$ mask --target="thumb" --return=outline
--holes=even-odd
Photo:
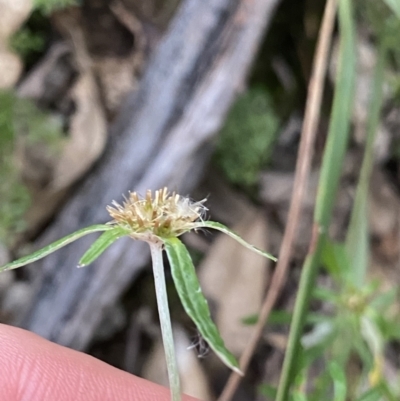
[[[170,401],[170,395],[169,390],[145,380],[129,374],[87,355],[50,342],[30,332],[17,328],[0,324],[0,386],[1,390],[0,401],[110,401]],[[185,395],[182,401],[196,401],[196,399]]]

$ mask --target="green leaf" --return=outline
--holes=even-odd
[[[290,312],[282,310],[274,310],[276,311],[271,311],[266,324],[290,324],[292,316]],[[240,321],[245,325],[254,325],[258,322],[259,316],[258,314],[254,314],[246,316]]]
[[[345,373],[338,363],[332,361],[329,365],[328,369],[331,377],[333,381],[334,389],[334,396],[333,401],[345,401],[347,392],[347,385]]]
[[[374,388],[369,390],[362,395],[356,400],[358,401],[377,401],[381,400],[382,393],[380,389],[376,387]]]
[[[86,235],[96,232],[109,230],[113,228],[112,226],[108,225],[94,225],[82,229],[75,232],[54,242],[47,246],[29,255],[12,262],[0,267],[0,272],[2,271],[14,269],[34,262],[45,257],[46,256],[65,246]]]
[[[329,125],[329,130],[321,168],[316,204],[314,214],[314,219],[325,231],[329,225],[335,200],[344,158],[346,152],[350,128],[351,119],[353,107],[355,80],[356,76],[356,51],[355,32],[353,10],[353,2],[349,0],[339,0],[339,27],[340,37],[337,74],[335,82],[335,91],[332,110]]]
[[[361,287],[365,281],[368,266],[369,248],[368,223],[368,203],[369,184],[374,162],[374,145],[376,134],[378,129],[380,114],[383,102],[383,88],[387,55],[387,48],[384,40],[380,40],[379,49],[370,96],[370,102],[368,110],[367,133],[367,140],[358,183],[352,212],[349,226],[346,238],[346,246],[349,257],[351,268],[348,272],[349,281],[355,286]]]
[[[368,346],[370,350],[373,355],[382,355],[384,348],[384,339],[382,338],[382,334],[377,326],[373,320],[369,317],[365,315],[361,317],[361,334]]]
[[[329,274],[338,282],[342,282],[343,278],[350,269],[351,268],[346,248],[344,244],[334,242],[328,238],[324,238],[322,253],[322,262]]]
[[[337,304],[340,298],[340,297],[336,288],[332,289],[331,289],[324,287],[315,287],[312,292],[312,297],[319,300],[333,304]]]
[[[85,253],[80,260],[77,267],[82,267],[86,266],[90,264],[95,260],[113,243],[119,238],[128,234],[126,229],[117,226],[112,229],[105,232],[97,239]]]
[[[277,258],[272,255],[271,254],[261,250],[254,246],[248,243],[244,240],[237,234],[224,225],[220,223],[211,221],[204,221],[196,224],[195,228],[210,228],[218,230],[228,235],[247,248],[257,253],[274,261],[277,261]]]
[[[400,0],[384,0],[384,1],[387,5],[392,11],[392,12],[396,14],[397,18],[399,18],[400,20]]]
[[[171,271],[177,292],[184,308],[186,312],[193,321],[200,333],[224,364],[236,372],[242,375],[235,357],[226,348],[217,328],[210,318],[210,311],[207,302],[202,293],[200,286],[189,252],[178,238],[173,237],[171,238],[163,238],[164,244],[171,267]]]
[[[258,389],[258,393],[259,393],[266,398],[269,398],[274,399],[276,396],[277,391],[276,387],[273,386],[269,384],[264,383],[260,385],[259,384],[257,391]]]

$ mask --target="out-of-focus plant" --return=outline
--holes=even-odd
[[[0,91],[0,102],[2,106],[0,110],[0,174],[1,178],[0,183],[0,241],[11,244],[14,236],[25,228],[24,215],[30,205],[30,198],[28,189],[21,179],[14,154],[17,137],[24,142],[25,146],[31,146],[41,144],[45,146],[49,152],[56,154],[61,150],[63,139],[61,125],[59,120],[39,110],[31,100],[18,98],[12,91]]]
[[[28,28],[22,28],[13,35],[10,40],[9,43],[10,48],[18,54],[25,60],[27,58],[33,53],[39,53],[44,51],[46,41],[43,33],[35,32]]]
[[[370,93],[365,150],[346,239],[343,243],[335,243],[327,236],[342,164],[344,158],[351,118],[355,77],[355,30],[351,0],[339,0],[340,44],[338,74],[328,136],[323,161],[314,217],[314,224],[318,234],[304,264],[293,316],[285,361],[276,396],[276,401],[297,400],[315,401],[322,400],[345,401],[349,399],[360,401],[397,400],[400,396],[400,387],[394,382],[389,380],[384,373],[386,345],[391,341],[400,339],[398,317],[395,305],[397,298],[397,287],[388,293],[381,290],[379,283],[371,281],[368,277],[369,251],[368,228],[368,198],[369,182],[373,165],[374,140],[378,125],[383,97],[384,74],[392,44],[391,32],[383,28],[377,36],[378,54]],[[327,313],[317,317],[309,332],[303,336],[303,330],[307,322],[307,312],[311,297],[321,300]],[[331,278],[331,288],[319,287],[315,289],[316,273],[322,264]],[[264,392],[271,392],[271,388],[264,388]],[[316,374],[316,365],[322,373]]]
[[[236,101],[227,118],[225,125],[220,134],[215,155],[215,159],[217,164],[222,170],[230,182],[245,187],[252,186],[257,183],[259,173],[261,169],[269,159],[273,144],[276,137],[279,121],[272,106],[272,103],[267,91],[261,88],[251,88]]]
[[[81,3],[80,0],[34,0],[34,7],[39,10],[46,14],[48,14],[57,10],[60,9],[70,6],[78,5]]]

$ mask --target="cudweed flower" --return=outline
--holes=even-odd
[[[172,400],[177,401],[181,399],[180,394],[179,375],[176,363],[165,282],[162,250],[166,251],[171,268],[171,272],[178,295],[186,312],[196,325],[198,330],[210,347],[228,367],[240,374],[239,366],[234,356],[226,348],[217,328],[211,319],[207,302],[202,293],[189,252],[178,237],[188,231],[203,228],[211,228],[224,232],[246,247],[268,258],[276,260],[273,256],[249,244],[221,223],[204,220],[207,209],[204,205],[205,200],[195,202],[188,198],[175,193],[169,193],[166,187],[153,193],[149,189],[145,197],[141,197],[135,192],[131,192],[121,205],[114,201],[107,209],[112,219],[109,223],[87,227],[59,240],[32,254],[0,267],[0,271],[16,268],[38,260],[85,235],[95,232],[104,232],[80,259],[78,266],[82,267],[94,262],[114,241],[123,236],[128,236],[133,239],[146,241],[150,245],[160,322],[168,369]]]
[[[152,192],[148,190],[145,198],[140,198],[136,192],[131,192],[128,198],[121,205],[114,201],[106,208],[113,219],[111,224],[123,227],[130,231],[129,236],[135,239],[151,241],[153,237],[161,238],[166,237],[177,237],[190,230],[196,228],[195,222],[203,218],[207,209],[204,205],[205,200],[198,202],[193,202],[189,198],[173,193],[170,195],[166,187],[156,192],[153,199]]]

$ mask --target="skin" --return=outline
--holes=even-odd
[[[117,369],[90,356],[50,342],[30,332],[17,328],[0,324],[0,401],[118,401],[170,401],[170,395],[169,390],[160,386]],[[194,398],[187,396],[183,396],[182,401],[199,401]]]

